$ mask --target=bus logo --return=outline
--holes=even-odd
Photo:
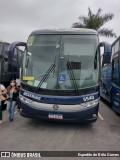
[[[33,94],[27,93],[29,92],[24,92],[23,95],[29,97],[40,101],[41,99],[42,98]]]
[[[56,110],[60,109],[59,108],[59,106],[57,105],[53,105],[53,109]]]

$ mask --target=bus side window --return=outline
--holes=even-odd
[[[8,53],[9,43],[4,43],[4,48],[2,53],[4,56],[4,57],[8,58]]]
[[[118,61],[118,57],[114,59],[113,62],[113,79],[115,84],[118,85],[119,85],[119,67],[118,63],[119,65]]]
[[[3,42],[0,42],[0,56],[2,54],[3,46]]]
[[[17,61],[18,51],[17,47],[16,49],[15,47],[14,55],[13,59]]]
[[[8,71],[8,61],[5,59],[4,58],[3,67],[4,65],[3,69],[3,73],[7,73]]]

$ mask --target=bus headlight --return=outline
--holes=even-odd
[[[31,103],[34,102],[32,100],[22,96],[23,95],[19,94],[19,99],[25,103],[28,103],[26,104]]]
[[[93,107],[97,105],[99,103],[99,99],[97,99],[95,100],[83,103],[82,103],[79,105],[85,108]]]

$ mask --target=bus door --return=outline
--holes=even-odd
[[[120,110],[119,107],[120,109],[119,104],[120,106],[120,78],[119,69],[120,71],[119,66],[119,61],[118,57],[117,57],[113,59],[112,70],[112,87],[111,98],[112,106],[116,111]]]

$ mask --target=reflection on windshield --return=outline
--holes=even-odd
[[[43,83],[46,82],[46,81],[50,75],[50,74],[53,70],[55,66],[55,64],[52,64],[45,74],[42,78],[40,82],[37,87],[40,88]]]
[[[78,89],[83,88],[94,86],[98,83],[99,61],[98,62],[99,57],[98,48],[97,49],[98,44],[98,40],[96,36],[94,35],[63,35],[61,39],[59,35],[36,35],[29,38],[28,43],[27,49],[25,52],[23,64],[22,75],[23,79],[22,77],[23,82],[36,87],[40,88],[58,90],[75,90],[77,94],[78,93]]]

